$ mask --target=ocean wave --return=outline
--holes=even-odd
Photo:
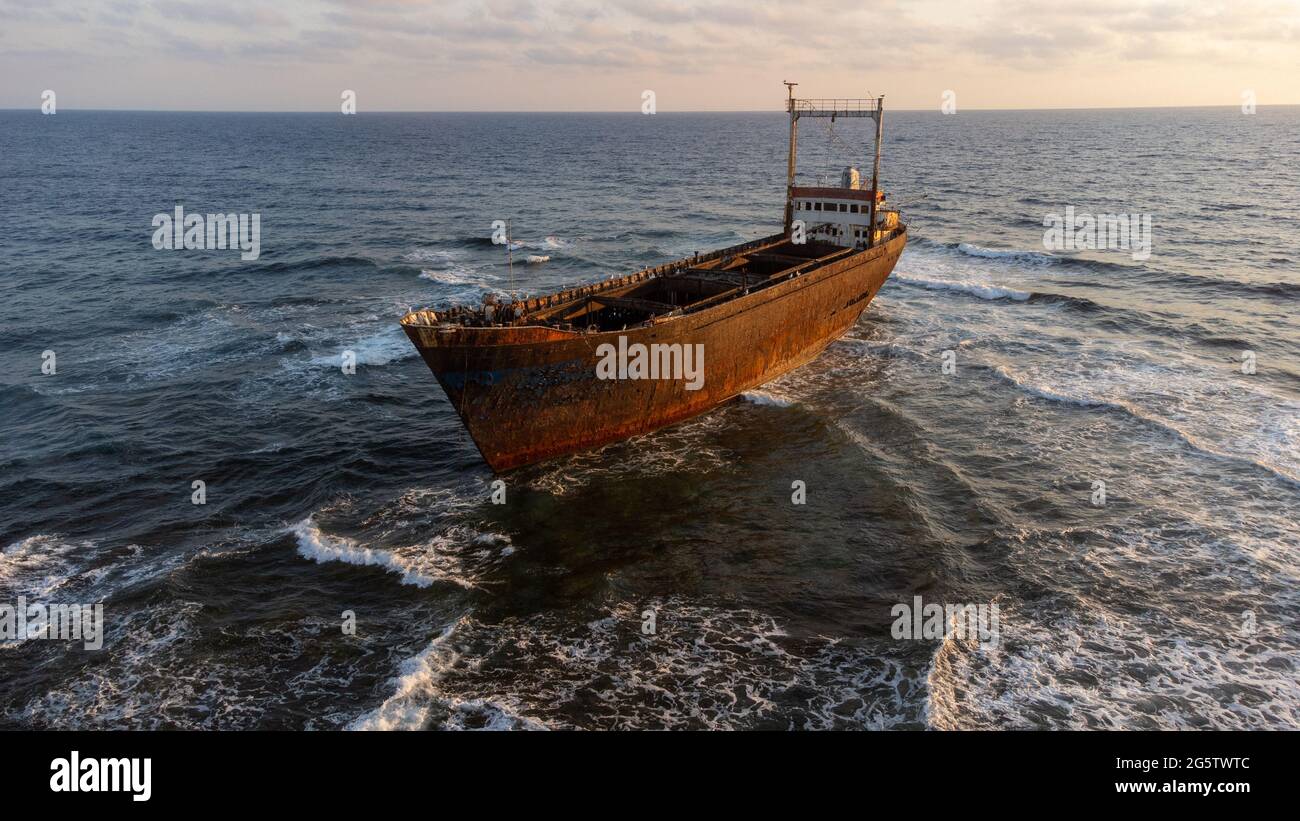
[[[750,390],[741,394],[742,398],[754,404],[778,407],[790,407],[794,405],[794,400],[770,392],[759,390]]]
[[[1061,261],[1060,257],[1045,251],[1034,251],[1007,249],[992,249],[969,243],[963,242],[956,245],[957,250],[969,256],[984,258],[1036,264],[1053,264]]]
[[[285,531],[295,538],[299,555],[318,563],[338,562],[364,567],[376,567],[398,576],[402,584],[424,588],[437,583],[450,583],[467,590],[477,589],[488,583],[486,578],[500,562],[514,554],[515,550],[510,538],[503,534],[482,530],[462,522],[441,526],[437,532],[414,543],[382,547],[367,547],[357,539],[324,533],[312,515]],[[404,504],[400,499],[391,512],[396,516]],[[454,518],[450,509],[440,517],[444,521]],[[380,519],[386,521],[391,517],[384,514]]]
[[[56,380],[38,380],[32,388],[41,395],[75,393],[91,390],[125,388],[151,389],[163,380],[181,377],[198,381],[205,378],[204,370],[234,364],[247,371],[258,371],[247,363],[276,360],[289,369],[310,365],[338,365],[342,360],[320,351],[321,341],[330,342],[330,326],[338,324],[326,306],[343,300],[281,297],[268,302],[219,304],[189,313],[163,326],[133,330],[91,350],[76,373]],[[347,321],[346,330],[373,329],[381,319],[390,336],[386,342],[381,335],[359,341],[362,357],[377,365],[405,355],[391,331],[401,331],[394,320],[400,304]],[[355,311],[357,299],[348,300]],[[312,349],[321,352],[313,360]],[[387,356],[379,349],[387,347]],[[58,387],[46,387],[56,381]]]
[[[546,729],[544,724],[514,713],[507,707],[488,698],[463,699],[445,695],[439,689],[440,682],[462,657],[452,643],[457,628],[468,622],[465,618],[450,625],[434,638],[424,650],[403,662],[397,675],[390,680],[393,691],[378,707],[350,723],[346,729],[357,731],[392,731],[424,729],[437,720],[439,729],[450,730],[478,729],[483,730]]]
[[[487,498],[490,491],[483,481],[471,479],[452,486],[415,487],[406,490],[366,519],[365,525],[381,525],[385,527],[430,527],[440,524],[453,524],[461,521]]]
[[[1077,390],[1052,387],[1015,374],[1005,365],[994,365],[989,369],[1005,382],[1027,394],[1044,400],[1086,408],[1098,408],[1120,413],[1146,425],[1160,430],[1183,442],[1186,446],[1203,455],[1259,469],[1293,487],[1300,487],[1300,476],[1273,462],[1226,450],[1189,431],[1186,427],[1142,409],[1134,403],[1121,398],[1093,395]]]
[[[1001,640],[995,645],[946,640],[937,648],[927,682],[926,725],[936,729],[1000,728],[1005,729],[1260,729],[1295,726],[1300,719],[1289,639],[1241,637],[1232,629],[1198,630],[1191,624],[1159,613],[1119,613],[1090,599],[1082,610],[1072,597],[1048,596],[1020,607],[1001,606]],[[1227,626],[1238,614],[1225,614]]]
[[[450,265],[463,263],[469,256],[464,250],[439,248],[418,248],[405,254],[400,258],[407,262],[419,264]]]
[[[236,303],[218,305],[184,315],[167,325],[133,331],[115,339],[114,344],[101,346],[92,356],[98,366],[88,374],[88,382],[112,381],[121,383],[146,385],[193,370],[198,362],[210,366],[240,361],[252,357],[275,355],[283,343],[276,338],[276,328],[297,309],[293,306],[256,307]]]
[[[526,260],[527,264],[534,265],[541,264],[550,261],[551,257],[548,255],[529,255]]]
[[[1031,292],[1029,302],[1060,306],[1087,313],[1109,312],[1118,310],[1135,318],[1140,316],[1145,322],[1150,323],[1145,314],[1131,309],[1117,309],[1103,305],[1085,297],[1044,292]]]
[[[392,328],[360,338],[354,343],[340,345],[337,352],[329,354],[321,353],[312,357],[310,362],[313,366],[341,368],[345,351],[352,351],[355,355],[355,364],[363,366],[381,366],[411,358],[418,353],[400,327],[394,326]]]
[[[458,250],[436,249],[420,249],[405,256],[406,261],[420,263],[423,267],[418,277],[448,288],[439,295],[450,301],[476,300],[482,293],[493,290],[500,277],[487,270],[487,266],[469,263],[467,252]]]
[[[55,535],[35,535],[11,544],[0,551],[0,586],[11,598],[22,596],[35,600],[47,598],[71,582],[76,577],[76,565],[74,559],[93,550],[94,546],[92,542],[72,542]]]
[[[1169,283],[1184,288],[1188,287],[1202,290],[1245,295],[1249,296],[1294,298],[1300,296],[1300,282],[1276,281],[1253,282],[1182,272],[1153,274],[1150,278],[1156,281]]]
[[[500,247],[499,243],[494,242],[492,236],[473,235],[459,238],[454,242],[458,245],[467,248],[487,248]]]
[[[1007,249],[993,249],[967,242],[949,243],[918,236],[910,243],[908,253],[913,254],[915,250],[936,251],[942,256],[973,263],[979,260],[1004,263],[1006,267],[1031,270],[1050,265],[1084,269],[1090,271],[1114,271],[1132,275],[1135,270],[1142,270],[1139,266],[1114,260],[1107,260],[1075,255],[1053,253],[1045,250]]]
[[[418,277],[445,285],[456,286],[471,286],[478,289],[490,290],[491,286],[487,284],[485,280],[494,280],[498,277],[471,269],[462,268],[446,270],[422,270]]]
[[[1153,270],[1144,266],[1111,260],[1101,260],[1085,256],[1058,255],[1043,251],[1006,250],[990,249],[968,243],[959,243],[955,246],[928,240],[922,244],[943,249],[953,249],[968,256],[1028,265],[1059,264],[1096,271],[1120,271],[1126,276],[1139,276],[1150,281],[1217,292],[1266,297],[1300,297],[1300,282],[1286,281],[1269,281],[1253,282],[1188,272],[1169,272]]]
[[[324,534],[309,517],[293,526],[290,530],[297,540],[299,554],[318,563],[339,562],[361,566],[380,567],[401,577],[401,583],[421,587],[430,587],[436,579],[422,573],[408,561],[384,550],[378,550],[360,546],[354,540]]]
[[[1026,301],[1033,297],[1032,293],[990,284],[965,281],[934,280],[895,273],[890,278],[903,284],[930,290],[942,290],[962,293],[986,300],[1003,300]]]
[[[0,550],[0,600],[22,596],[32,601],[51,600],[91,603],[104,601],[124,591],[163,577],[186,562],[186,553],[131,544],[109,548],[90,540],[70,540],[58,535],[37,535],[19,541]]]
[[[1099,322],[1125,334],[1141,329],[1175,340],[1195,339],[1208,346],[1244,350],[1251,347],[1251,343],[1244,339],[1225,336],[1220,332],[1196,322],[1180,324],[1128,305],[1103,304],[1087,297],[1065,293],[1034,290],[1030,291],[965,278],[966,273],[959,268],[944,261],[923,257],[911,259],[909,264],[926,273],[935,272],[940,276],[916,276],[903,272],[894,272],[890,278],[904,285],[938,291],[948,291],[991,301],[1007,300],[1036,305],[1052,306],[1101,317]]]
[[[331,268],[352,267],[378,267],[378,263],[374,260],[367,257],[346,255],[330,255],[319,257],[310,257],[293,261],[275,261],[255,264],[248,269],[253,273],[273,273],[300,272]]]
[[[519,250],[527,248],[556,249],[567,247],[572,245],[574,241],[554,235],[549,235],[540,240],[532,239],[521,239],[517,236],[510,239],[510,250]],[[491,236],[473,236],[461,238],[458,242],[466,248],[495,248],[505,251],[505,244],[494,242]]]

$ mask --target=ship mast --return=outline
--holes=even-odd
[[[793,96],[793,89],[798,83],[785,81],[788,91],[788,110],[790,117],[787,181],[787,195],[784,216],[784,233],[790,235],[792,228],[793,206],[793,191],[796,167],[796,155],[798,114],[796,110],[796,102]]]
[[[793,213],[793,195],[796,165],[797,135],[797,124],[800,117],[817,117],[835,119],[841,117],[859,118],[870,117],[875,120],[874,151],[873,168],[869,208],[868,247],[874,245],[881,150],[883,131],[883,95],[873,98],[847,99],[799,99],[793,97],[793,87],[798,84],[785,81],[788,91],[788,110],[790,117],[790,125],[787,179],[787,195],[784,216],[784,230],[787,235],[791,234]]]
[[[875,134],[872,182],[869,206],[870,210],[870,215],[867,240],[869,249],[874,245],[877,219],[877,203],[879,188],[879,175],[883,129],[883,95],[876,99],[875,115],[876,127]]]

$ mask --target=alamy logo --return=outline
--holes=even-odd
[[[1152,216],[1148,214],[1102,214],[1076,213],[1074,206],[1067,206],[1064,216],[1055,213],[1047,214],[1043,220],[1043,247],[1050,251],[1107,250],[1130,251],[1133,261],[1144,261],[1150,257],[1152,248]]]
[[[19,596],[16,606],[0,603],[0,641],[23,641],[31,639],[82,641],[85,650],[100,650],[103,645],[103,604],[88,605],[82,604],[28,604],[25,597]]]
[[[647,344],[637,343],[628,345],[627,336],[619,335],[618,344],[604,343],[595,348],[597,356],[596,377],[601,380],[646,379],[681,380],[686,382],[685,388],[692,391],[701,389],[704,382],[704,344],[658,343]]]
[[[183,206],[177,205],[173,214],[159,213],[153,217],[152,226],[156,229],[151,240],[155,250],[210,250],[239,249],[241,260],[250,261],[258,259],[260,252],[260,213],[244,214],[185,214]]]
[[[51,763],[50,789],[54,792],[128,792],[133,794],[133,801],[139,802],[148,801],[151,796],[151,759],[123,758],[81,759],[78,751],[73,750],[68,758],[55,758]]]
[[[1000,622],[997,604],[923,604],[921,596],[915,596],[912,605],[901,603],[891,608],[891,615],[896,617],[891,629],[892,638],[902,640],[943,639],[951,634],[955,639],[977,641],[982,645],[997,646],[1000,640]]]

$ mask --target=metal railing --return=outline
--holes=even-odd
[[[874,116],[882,104],[879,98],[795,98],[791,102],[794,112],[800,116],[844,116],[848,117],[859,116]]]

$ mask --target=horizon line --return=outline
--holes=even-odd
[[[634,109],[363,109],[356,113],[389,114],[622,114],[652,116]],[[287,114],[339,114],[338,109],[202,109],[96,108],[92,107],[64,108],[60,111],[95,113]],[[1219,104],[1197,105],[1103,106],[1067,106],[1031,108],[961,107],[954,114],[964,111],[1001,112],[1181,110],[1200,109],[1239,109],[1241,105]],[[654,114],[728,114],[787,113],[784,108],[762,109],[703,109],[673,109],[658,111]],[[939,106],[923,108],[894,108],[885,110],[903,113],[928,112],[943,114]],[[42,113],[39,105],[26,107],[0,108],[0,112],[20,112],[27,111]],[[1256,108],[1273,108],[1300,107],[1298,103],[1257,104]]]

